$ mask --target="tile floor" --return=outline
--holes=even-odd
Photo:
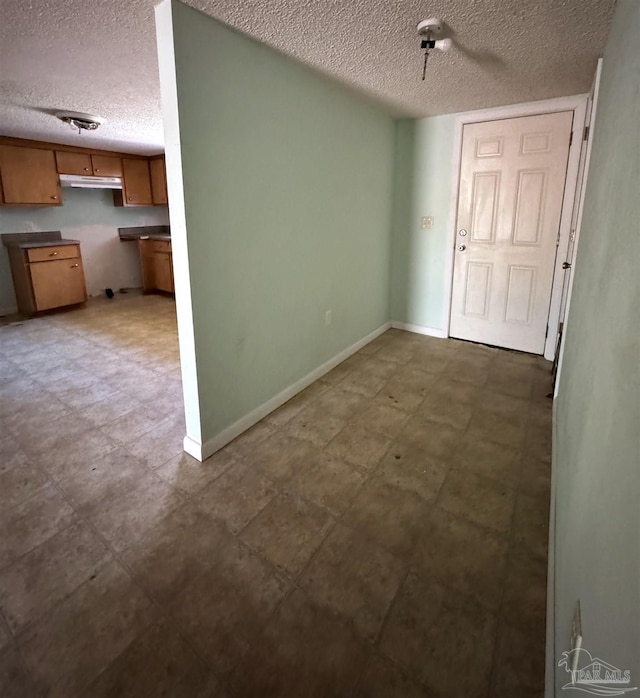
[[[550,454],[549,365],[536,357],[390,330],[202,465],[180,452],[183,426],[174,303],[160,296],[118,298],[90,303],[88,307],[0,328],[0,695],[4,698],[50,697],[123,698],[286,697],[527,698],[542,697]]]

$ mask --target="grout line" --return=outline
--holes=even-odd
[[[351,526],[344,521],[345,516],[351,511],[367,484],[381,475],[382,462],[391,450],[399,435],[390,438],[389,444],[384,454],[371,467],[366,469],[348,464],[364,476],[348,505],[337,516],[327,510],[333,521],[332,525],[326,530],[322,539],[307,562],[293,580],[288,574],[279,569],[269,560],[253,548],[240,537],[243,531],[264,511],[270,506],[274,506],[275,501],[279,494],[288,492],[294,476],[286,478],[282,481],[269,479],[264,472],[260,471],[262,475],[273,482],[277,492],[244,526],[235,533],[229,531],[229,535],[240,545],[249,550],[267,565],[277,576],[286,580],[290,583],[288,589],[275,607],[265,624],[269,623],[285,602],[295,590],[301,590],[314,606],[324,607],[306,593],[299,585],[299,580],[316,558],[339,523],[352,529],[370,539],[377,546],[386,551],[386,547],[378,542],[365,531]],[[38,468],[45,473],[48,479],[70,505],[75,513],[90,529],[109,551],[113,559],[125,572],[133,584],[150,602],[158,612],[158,618],[154,618],[153,623],[157,623],[159,619],[165,619],[173,626],[178,628],[178,634],[181,638],[204,663],[227,690],[226,681],[222,681],[218,675],[211,666],[183,634],[180,623],[173,617],[165,613],[159,600],[157,601],[152,593],[147,593],[144,587],[138,583],[131,570],[122,560],[121,555],[100,534],[86,515],[80,513],[76,507],[70,502],[55,480],[51,477],[44,467],[37,464]],[[368,667],[374,652],[377,650],[390,616],[405,585],[411,569],[411,562],[409,561],[407,570],[399,585],[383,619],[378,632],[372,643],[362,636],[356,630],[356,635],[367,644],[371,644],[372,648],[369,659],[353,687],[355,691]],[[377,359],[395,365],[395,371],[384,377],[385,383],[373,397],[362,396],[364,405],[361,410],[357,410],[350,414],[340,431],[335,435],[319,450],[325,452],[327,447],[331,443],[350,425],[357,419],[357,415],[375,400],[383,391],[385,386],[398,372],[412,366],[417,350],[406,363],[390,362],[382,356]],[[246,455],[230,464],[212,479],[207,481],[202,487],[192,493],[186,494],[170,483],[172,489],[181,497],[182,501],[178,506],[183,506],[206,487],[217,480],[239,463],[246,462],[250,456]],[[333,390],[340,389],[340,383],[358,367],[349,369],[336,384],[327,383],[327,387],[319,395],[314,395],[303,409],[311,408],[317,399]],[[432,516],[440,498],[444,485],[452,470],[452,466],[448,464],[448,469],[435,497],[433,502],[425,502],[429,509],[428,517]],[[459,357],[455,355],[446,358],[444,365],[439,373],[435,374],[430,386],[443,377],[447,378],[446,371],[453,365],[456,360],[463,360],[465,357]],[[514,508],[511,515],[511,526],[509,530],[509,544],[505,566],[505,581],[511,555],[512,540],[514,535],[513,528],[516,508],[514,503]],[[401,408],[396,408],[408,415],[408,420],[413,419],[417,414],[426,401],[430,388],[427,388],[425,392],[420,394],[424,397],[420,404],[414,409],[408,412]],[[375,352],[367,353],[362,355],[365,361],[374,358],[379,351],[394,340],[390,339],[384,343],[381,343]],[[330,607],[331,611],[347,621],[351,627],[355,627],[353,621],[347,616]],[[287,425],[275,426],[272,436],[284,433]],[[46,612],[49,613],[79,588],[77,587]],[[497,613],[502,614],[502,604],[506,586],[503,584],[501,598]],[[494,364],[501,354],[497,353],[491,356],[490,367]],[[494,656],[497,649],[499,635],[497,626],[494,650]],[[117,444],[128,453],[131,444]],[[484,384],[479,390],[488,389],[488,371]],[[259,449],[262,443],[261,439],[252,448]],[[164,463],[156,467],[146,466],[153,472],[157,467],[161,467]],[[466,429],[461,431],[461,435],[469,431],[469,424]],[[495,535],[500,535],[492,529],[486,529]],[[117,658],[112,660],[105,669],[106,671]],[[455,459],[455,448],[451,455],[451,460]],[[132,642],[136,641],[142,633],[139,633]],[[479,529],[484,527],[473,522]],[[392,660],[384,655],[385,658],[395,664]],[[133,542],[127,549],[137,544]],[[292,415],[291,420],[295,419],[297,415]],[[388,551],[397,559],[395,553]],[[62,531],[57,531],[53,536],[57,535]],[[129,650],[130,644],[123,652]],[[492,677],[494,667],[492,662]],[[521,470],[518,478],[522,477]],[[145,626],[144,633],[149,626]],[[81,338],[84,333],[78,334]],[[456,353],[460,352],[459,346]],[[79,414],[82,410],[76,410]],[[95,427],[100,431],[100,427]],[[300,472],[304,474],[304,469]],[[147,432],[142,436],[146,436]]]
[[[153,625],[163,620],[175,629],[177,634],[181,639],[214,675],[219,682],[226,688],[226,684],[193,644],[188,636],[181,632],[181,626],[167,610],[163,607],[162,602],[146,589],[136,578],[131,569],[122,558],[122,554],[133,546],[127,545],[122,552],[117,551],[108,540],[104,538],[88,516],[76,510],[76,512],[86,524],[111,553],[113,559],[129,578],[132,584],[149,602],[155,611],[153,620],[138,631],[131,642],[115,657],[110,661],[100,674],[92,678],[90,682],[86,684],[85,688],[98,678],[102,673],[108,669]],[[78,587],[74,591],[90,581],[90,577]],[[138,545],[140,541],[136,541],[133,545]],[[179,506],[184,506],[184,500]],[[62,496],[67,496],[61,491]],[[71,502],[67,502],[72,506]]]
[[[20,646],[16,637],[11,630],[2,609],[0,607],[0,623],[5,629],[6,634],[9,638],[9,647],[14,651],[24,675],[29,681],[30,687],[34,689],[37,693],[32,698],[45,698],[46,691],[41,686],[41,681],[36,679],[28,664],[25,659]],[[4,654],[7,650],[6,646],[0,654]]]
[[[378,632],[372,643],[375,649],[379,651],[383,656],[388,657],[380,648],[380,645],[394,611],[405,588],[407,580],[412,570],[411,565],[410,564],[402,578],[390,603],[384,616]]]
[[[84,685],[83,689],[90,685],[121,656],[155,623],[161,619],[170,620],[170,624],[178,628],[178,634],[194,653],[209,669],[224,688],[227,688],[226,684],[212,667],[192,644],[189,638],[180,631],[180,625],[165,611],[160,602],[139,583],[128,566],[123,561],[121,555],[99,531],[88,516],[75,506],[66,494],[44,467],[37,463],[36,467],[42,471],[46,477],[70,507],[78,518],[86,525],[109,552],[112,560],[108,560],[98,569],[102,569],[111,562],[115,562],[125,573],[130,580],[132,585],[143,595],[155,610],[154,617],[152,621],[137,632],[131,642],[117,655],[113,658],[101,672]],[[39,616],[37,621],[40,621],[51,613],[81,588],[92,581],[92,577],[88,577]],[[21,631],[21,635],[37,622],[33,621]],[[49,540],[62,531],[57,531]],[[19,650],[19,645],[16,637],[15,641]],[[132,546],[126,546],[126,550]],[[179,506],[184,506],[184,502]]]

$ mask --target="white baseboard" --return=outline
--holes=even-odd
[[[184,449],[188,454],[201,461],[205,460],[234,439],[303,390],[390,328],[392,323],[387,322],[366,336],[337,354],[326,362],[303,377],[234,423],[212,438],[201,444],[187,436],[183,440]]]
[[[395,329],[399,329],[423,335],[441,338],[446,338],[449,334],[444,330],[408,323],[393,321],[391,323],[391,327]]]
[[[204,460],[203,453],[203,447],[201,443],[195,440],[188,436],[185,436],[183,440],[183,450],[188,454],[197,460],[202,462]]]

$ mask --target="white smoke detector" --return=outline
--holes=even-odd
[[[56,117],[62,121],[70,125],[72,129],[77,129],[79,133],[83,130],[95,130],[104,123],[105,119],[97,115],[78,112],[57,112]]]

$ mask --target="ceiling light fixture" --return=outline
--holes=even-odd
[[[84,130],[96,130],[106,120],[99,116],[85,113],[75,112],[59,112],[55,116],[62,121],[70,125],[73,130],[77,129],[79,134]]]
[[[417,28],[418,35],[421,37],[421,48],[425,50],[422,78],[423,82],[425,80],[427,63],[430,50],[435,49],[446,51],[450,49],[452,45],[452,40],[448,38],[437,40],[433,39],[432,35],[441,33],[442,27],[442,23],[440,19],[434,18],[429,18],[418,23]]]

